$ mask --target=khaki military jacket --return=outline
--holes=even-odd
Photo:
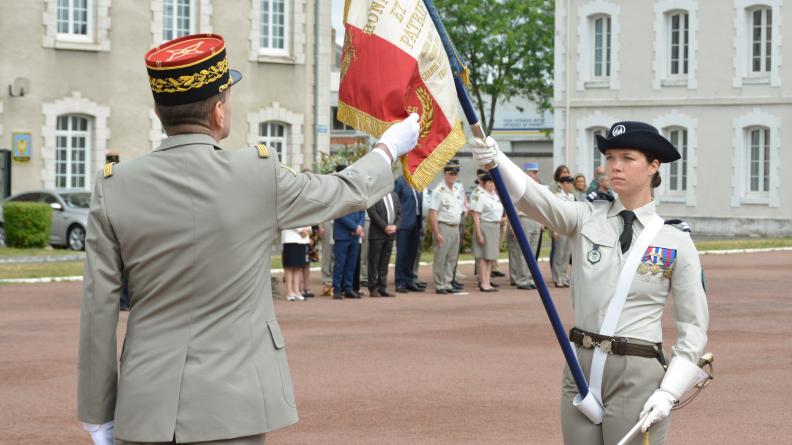
[[[461,215],[463,211],[463,200],[462,196],[463,192],[454,187],[449,188],[445,182],[441,182],[432,193],[431,200],[430,210],[434,210],[438,212],[438,222],[449,224],[459,224],[461,219]]]
[[[391,169],[379,154],[371,153],[340,173],[331,175],[296,174],[280,165],[275,151],[261,152],[255,148],[223,151],[209,135],[191,134],[169,137],[153,153],[113,166],[112,171],[97,175],[90,210],[87,232],[79,349],[78,416],[81,421],[98,424],[115,419],[115,438],[137,442],[204,441],[260,434],[292,424],[298,420],[284,340],[273,308],[269,270],[272,244],[280,229],[314,225],[326,220],[370,207],[394,187]],[[116,354],[116,332],[122,276],[128,277],[131,306],[119,367]]]
[[[678,338],[673,353],[696,364],[707,343],[708,310],[701,267],[697,251],[688,233],[672,225],[664,225],[645,253],[637,269],[614,335],[634,338],[657,343],[662,341],[661,317],[669,296],[673,295]],[[620,201],[571,202],[562,200],[547,189],[529,178],[526,189],[517,206],[530,217],[558,232],[573,239],[572,294],[575,326],[586,331],[599,332],[609,303],[614,293],[619,274],[630,251],[622,254],[619,241],[623,226],[619,212],[625,209]],[[633,245],[643,229],[655,213],[655,204],[652,202],[635,211],[637,217],[633,229]]]

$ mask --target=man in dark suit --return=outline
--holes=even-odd
[[[363,229],[365,215],[365,211],[357,211],[334,220],[333,234],[335,242],[334,249],[335,263],[333,269],[333,277],[334,299],[353,298],[360,298],[359,294],[353,289],[353,280],[359,255],[361,237],[365,236]]]
[[[370,296],[375,296],[390,297],[394,295],[387,292],[387,281],[388,267],[397,230],[401,217],[400,203],[397,195],[393,192],[386,194],[384,198],[368,209],[370,221],[368,240],[369,257],[368,262],[368,284]]]
[[[402,175],[395,181],[394,192],[399,198],[402,218],[397,230],[396,241],[397,246],[396,269],[395,279],[396,285],[396,292],[403,293],[410,291],[420,292],[424,290],[415,283],[416,277],[413,272],[413,266],[418,255],[420,244],[420,233],[422,221],[422,193],[415,190],[409,186]]]

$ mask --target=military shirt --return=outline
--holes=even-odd
[[[438,221],[447,224],[459,224],[461,219],[462,207],[460,203],[461,198],[460,196],[461,192],[454,187],[449,188],[445,182],[441,182],[432,193],[430,209],[438,212]]]
[[[707,343],[708,307],[702,281],[702,271],[697,251],[689,234],[674,226],[664,225],[643,255],[634,277],[614,335],[635,338],[656,343],[662,341],[661,318],[669,296],[673,295],[677,334],[677,340],[672,352],[694,363],[698,361]],[[560,233],[573,239],[572,295],[575,326],[586,331],[598,332],[614,292],[618,277],[630,251],[623,254],[618,242],[624,225],[618,213],[625,209],[621,201],[570,202],[561,200],[546,188],[529,178],[525,192],[517,204],[528,216]],[[633,245],[645,226],[656,213],[654,201],[634,211],[637,217],[633,227]]]
[[[487,222],[500,222],[503,216],[503,211],[504,209],[499,197],[496,193],[490,193],[485,190],[479,196],[475,204],[472,206],[471,211],[479,213],[482,221]]]

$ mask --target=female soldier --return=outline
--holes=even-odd
[[[607,138],[597,136],[598,148],[606,157],[606,171],[619,198],[612,202],[603,200],[586,203],[562,201],[529,179],[499,150],[494,140],[476,140],[473,150],[475,158],[484,166],[494,161],[499,167],[509,194],[523,212],[542,223],[574,239],[572,289],[575,326],[570,333],[583,373],[589,376],[590,392],[581,400],[569,369],[564,372],[561,408],[563,437],[566,444],[615,444],[641,419],[643,431],[649,431],[648,443],[663,444],[668,430],[670,409],[683,394],[707,375],[696,365],[707,342],[708,310],[698,255],[689,234],[673,225],[665,225],[655,212],[651,189],[660,184],[659,163],[676,161],[681,157],[672,144],[659,134],[656,128],[642,122],[618,122],[611,127]],[[669,293],[673,294],[678,336],[668,370],[663,366],[661,318]],[[637,437],[630,444],[638,444],[647,438]]]
[[[490,281],[491,264],[498,259],[500,243],[500,223],[503,217],[503,207],[497,194],[490,175],[486,173],[478,177],[483,190],[479,195],[476,201],[470,209],[474,224],[474,232],[473,253],[479,264],[479,275],[480,279],[479,288],[482,292],[497,292]]]

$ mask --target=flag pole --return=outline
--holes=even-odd
[[[517,214],[514,205],[509,196],[498,167],[488,168],[491,175],[511,225],[524,257],[535,281],[543,304],[557,339],[574,379],[581,398],[585,398],[589,392],[587,383],[563,326],[553,301],[550,295]],[[431,18],[438,32],[452,68],[458,98],[470,127],[471,131],[474,136],[483,140],[486,136],[465,88],[462,78],[464,70],[458,54],[445,29],[432,0],[423,0]]]

